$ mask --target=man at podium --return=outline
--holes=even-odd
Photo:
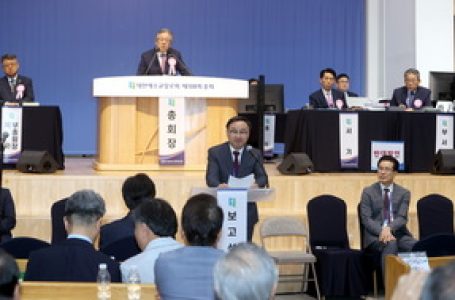
[[[177,75],[177,73],[184,75],[192,75],[190,71],[184,62],[181,53],[177,50],[171,47],[173,39],[173,34],[169,29],[165,28],[159,30],[156,35],[154,48],[143,53],[137,71],[137,75]]]
[[[227,188],[230,176],[238,178],[242,178],[252,174],[254,175],[254,182],[251,187],[253,188],[264,187],[268,185],[268,178],[264,168],[262,158],[259,151],[248,146],[247,143],[251,129],[251,124],[247,118],[240,116],[235,116],[228,120],[226,125],[228,141],[219,145],[213,147],[208,150],[208,162],[206,174],[206,182],[209,187]],[[255,224],[258,222],[258,213],[256,203],[248,203],[247,212],[247,237],[248,241],[252,240],[253,233]]]

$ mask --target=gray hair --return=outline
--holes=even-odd
[[[89,225],[93,224],[101,218],[105,213],[105,203],[102,197],[97,193],[92,190],[82,190],[76,192],[69,197],[66,202],[65,209],[65,215],[68,221],[72,224],[76,223],[82,225]]]
[[[168,33],[170,35],[171,39],[172,42],[173,38],[173,34],[171,30],[167,28],[161,28],[156,34],[156,39],[157,39],[159,34],[166,33]]]
[[[416,76],[419,81],[420,81],[420,73],[417,69],[413,68],[411,68],[407,69],[404,73],[404,77],[406,80],[406,76],[409,74],[412,74]]]
[[[278,271],[274,261],[266,252],[265,250],[253,244],[247,243],[242,243],[232,248],[223,258],[216,263],[214,270],[214,286],[216,295],[223,300],[264,300],[269,299],[273,296],[274,290],[278,281]]]
[[[434,300],[432,299],[446,300],[455,299],[455,261],[448,264],[434,269],[427,278],[422,290],[420,299],[425,300]]]

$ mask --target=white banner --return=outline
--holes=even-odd
[[[4,154],[3,159],[4,163],[16,163],[20,155],[22,148],[22,108],[18,107],[2,107],[2,122],[1,127],[2,137],[1,137],[4,143]]]
[[[380,158],[385,155],[389,155],[394,157],[398,160],[399,164],[399,170],[404,170],[404,141],[371,141],[371,170],[377,171],[377,163]]]
[[[247,201],[248,189],[219,189],[217,192],[217,197],[218,205],[222,208],[224,215],[221,237],[218,242],[217,248],[227,251],[233,246],[239,243],[247,241]]]
[[[436,117],[436,130],[435,153],[440,149],[454,149],[453,139],[454,133],[454,128],[453,115],[439,114]]]
[[[185,98],[159,98],[159,161],[160,165],[184,165],[185,159]]]
[[[359,157],[358,148],[358,142],[359,138],[358,129],[358,113],[339,113],[339,123],[340,145],[340,156],[341,168],[358,168],[358,161]]]
[[[275,132],[276,116],[273,114],[265,114],[264,117],[264,157],[273,157],[274,146]]]

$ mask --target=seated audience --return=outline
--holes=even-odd
[[[455,299],[455,261],[448,264],[434,269],[428,276],[423,286],[421,293],[420,300],[450,300]]]
[[[346,100],[347,97],[358,97],[358,94],[355,93],[349,90],[350,86],[350,78],[346,73],[342,73],[336,76],[336,85],[338,90],[344,94]]]
[[[344,95],[343,93],[333,88],[335,82],[336,72],[332,68],[327,68],[320,71],[320,81],[321,89],[314,92],[309,96],[309,104],[314,108],[336,108],[340,109],[343,108],[347,108]]]
[[[163,253],[158,258],[155,264],[155,282],[161,299],[214,299],[213,278],[213,268],[218,259],[224,255],[223,251],[215,248],[221,231],[223,220],[223,212],[217,204],[216,200],[213,196],[206,194],[198,194],[190,198],[184,206],[181,219],[183,238],[186,246],[179,249]]]
[[[150,178],[150,177],[143,173],[139,173],[126,179],[122,187],[122,195],[125,203],[130,212],[123,218],[104,225],[101,228],[99,242],[100,250],[112,243],[121,239],[128,237],[133,237],[134,235],[135,224],[132,215],[132,211],[147,197],[154,198],[156,193],[154,183]]]
[[[253,244],[246,243],[242,243],[230,249],[229,253],[217,262],[214,269],[214,285],[216,296],[222,300],[238,300],[242,299],[249,300],[262,300],[273,299],[278,282],[278,270],[273,259],[267,254],[265,250]]]
[[[137,266],[142,283],[155,283],[154,272],[154,268],[155,262],[160,253],[166,252],[172,250],[182,247],[180,243],[175,240],[175,235],[177,231],[177,220],[175,212],[168,202],[157,198],[144,201],[134,210],[133,217],[135,224],[135,238],[142,252],[121,263],[122,282],[127,282],[129,271],[132,266]]]
[[[420,73],[417,69],[410,68],[404,72],[404,81],[405,85],[401,87],[394,90],[392,98],[390,104],[392,106],[399,106],[410,110],[415,109],[419,109],[426,106],[431,106],[431,100],[430,98],[431,92],[429,89],[419,86],[420,82]]]
[[[34,96],[32,80],[25,76],[19,75],[18,72],[20,66],[16,55],[12,54],[6,54],[2,56],[2,65],[5,76],[0,79],[0,100],[3,100],[6,105],[12,105],[17,104],[21,102],[34,102]]]
[[[81,190],[71,195],[66,202],[64,219],[65,227],[69,237],[66,240],[45,248],[32,252],[29,259],[25,276],[25,280],[30,281],[67,281],[96,282],[99,264],[106,263],[111,277],[112,282],[120,282],[120,271],[118,263],[114,261],[106,255],[95,250],[92,242],[98,237],[102,217],[105,213],[105,203],[101,196],[93,191],[89,190]]]
[[[0,248],[0,299],[20,299],[19,290],[19,280],[20,272],[17,264],[14,258],[3,250]]]
[[[15,227],[16,223],[15,206],[9,189],[2,188],[0,194],[0,243],[6,242],[6,241],[10,240],[12,236],[11,231]]]

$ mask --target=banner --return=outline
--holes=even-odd
[[[453,139],[454,135],[454,130],[453,115],[439,114],[436,117],[436,130],[435,153],[440,149],[454,149]]]
[[[340,152],[340,156],[341,168],[358,168],[358,161],[359,157],[358,148],[358,142],[359,138],[358,129],[358,113],[340,113],[339,116]]]
[[[275,136],[275,132],[276,116],[273,114],[265,114],[264,117],[264,153],[263,157],[273,157],[274,152]]]
[[[16,163],[21,153],[22,149],[22,108],[18,107],[2,107],[1,132],[1,138],[4,144],[4,150],[3,161],[7,164]]]
[[[159,165],[184,165],[184,159],[185,155],[184,151],[185,145],[185,98],[159,98]]]
[[[380,158],[385,155],[389,155],[394,157],[398,160],[399,164],[399,170],[402,171],[404,170],[404,141],[371,141],[371,170],[377,171],[377,163]]]

